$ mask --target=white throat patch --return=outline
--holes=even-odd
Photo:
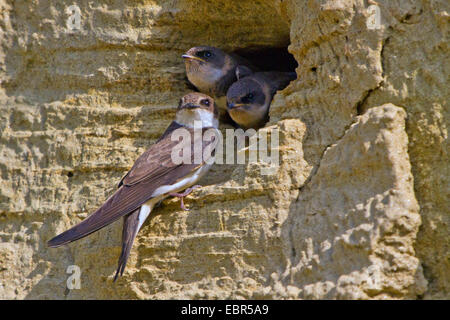
[[[218,119],[214,119],[214,114],[206,110],[199,108],[194,109],[184,109],[177,111],[175,121],[181,125],[191,128],[194,128],[194,121],[202,121],[202,127],[211,127],[218,128]]]

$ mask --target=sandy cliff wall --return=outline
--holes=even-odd
[[[69,14],[65,11],[74,1],[0,1],[0,298],[70,299],[83,298],[419,298],[449,298],[450,282],[448,132],[449,71],[448,56],[449,6],[447,1],[381,1],[217,0],[209,2],[196,0],[76,2],[81,11],[81,30],[69,30],[66,24]],[[173,117],[178,98],[191,90],[186,82],[181,52],[200,43],[232,50],[286,46],[298,62],[298,78],[274,98],[267,130],[280,129],[280,167],[276,175],[261,175],[261,165],[216,165],[202,183],[205,187],[194,192],[186,202],[192,210],[184,213],[175,199],[165,200],[143,227],[135,242],[125,275],[115,284],[111,283],[120,250],[121,221],[68,247],[46,249],[45,241],[84,218],[109,196],[140,153],[159,136]],[[76,264],[81,270],[81,290],[67,290],[67,266]],[[377,4],[382,19],[376,28],[367,25],[368,5]]]

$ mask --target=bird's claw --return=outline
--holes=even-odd
[[[188,195],[194,190],[201,187],[200,185],[195,185],[191,187],[186,189],[183,193],[171,193],[168,195],[180,198],[181,205],[181,209],[185,211],[190,211],[190,209],[186,208],[184,204],[184,197]]]

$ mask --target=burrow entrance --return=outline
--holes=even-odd
[[[251,48],[244,48],[233,51],[236,54],[245,58],[253,63],[257,67],[262,71],[273,71],[294,72],[298,65],[298,64],[293,55],[288,52],[287,46],[283,47],[273,47]]]

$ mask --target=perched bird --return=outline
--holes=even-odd
[[[273,97],[277,91],[285,88],[292,80],[296,79],[296,72],[257,72],[253,73],[252,70],[244,66],[237,66],[236,71],[237,81],[230,86],[227,93],[227,110],[230,116],[241,128],[245,129],[252,128],[257,129],[263,126],[268,120],[269,108]]]
[[[205,94],[197,93],[189,93],[182,98],[176,112],[175,120],[171,123],[159,140],[138,158],[131,169],[122,179],[116,192],[106,200],[102,206],[80,223],[50,240],[47,245],[51,247],[57,247],[82,238],[98,230],[123,217],[122,248],[114,281],[123,274],[135,237],[156,204],[168,196],[176,196],[181,198],[181,206],[184,210],[183,197],[189,194],[197,186],[191,187],[208,171],[214,160],[214,151],[204,155],[204,149],[214,150],[216,140],[214,136],[210,141],[203,141],[203,134],[193,134],[201,122],[202,133],[211,128],[217,133],[218,123],[218,112],[214,100]],[[172,150],[180,141],[172,141],[171,135],[177,130],[183,128],[189,137],[190,145],[185,145],[191,150],[189,163],[175,164],[172,158]],[[177,193],[187,188],[184,193]],[[198,157],[201,151],[202,157]]]
[[[221,112],[226,114],[226,101],[225,97],[228,89],[237,79],[235,70],[238,65],[245,66],[254,72],[258,70],[249,61],[237,55],[231,53],[227,53],[218,48],[206,46],[200,46],[189,49],[182,57],[184,57],[187,76],[188,80],[201,92],[209,95],[213,97],[218,105]]]

